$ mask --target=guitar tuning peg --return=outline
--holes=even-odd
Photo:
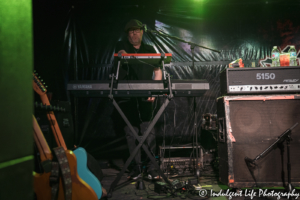
[[[45,86],[45,88],[48,88],[48,86]]]
[[[43,79],[39,80],[42,82],[43,82]]]
[[[38,76],[39,79],[42,77]]]

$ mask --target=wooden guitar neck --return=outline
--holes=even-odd
[[[59,127],[55,116],[53,111],[48,111],[47,113],[47,117],[49,122],[51,126],[52,131],[56,141],[57,145],[64,148],[64,150],[67,150],[67,147],[63,138],[61,131]],[[49,106],[50,106],[50,102],[46,94],[48,92],[43,84],[35,74],[33,74],[33,88],[39,95],[43,104]]]

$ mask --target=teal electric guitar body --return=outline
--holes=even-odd
[[[77,162],[77,169],[79,177],[85,181],[89,186],[93,188],[93,189],[97,195],[98,199],[100,199],[102,195],[102,187],[100,182],[97,178],[89,169],[87,165],[87,153],[85,149],[80,147],[78,147],[73,151],[76,156]]]

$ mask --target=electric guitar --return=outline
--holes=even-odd
[[[102,187],[100,182],[94,174],[88,169],[87,164],[87,153],[85,149],[80,147],[73,151],[74,154],[72,154],[75,158],[76,160],[77,172],[81,180],[82,179],[91,188],[99,200],[101,198],[102,194]],[[56,142],[59,147],[63,147],[66,151],[68,151],[59,127],[57,122],[53,111],[48,111],[47,113],[47,117],[50,123],[52,131],[54,135]],[[43,104],[50,107],[50,103],[48,98],[46,94],[47,91],[43,84],[34,73],[33,76],[33,87],[34,89],[39,95]],[[83,199],[91,199],[86,197]]]
[[[41,164],[44,166],[48,164],[49,165],[50,165],[53,157],[50,149],[39,126],[34,116],[33,117],[33,125],[34,139],[40,155]],[[45,172],[41,174],[34,172],[33,171],[34,179],[34,191],[36,195],[38,200],[51,200],[51,188],[49,183],[50,179],[51,172],[48,170],[43,169]],[[59,183],[59,195],[57,196],[61,197],[61,192],[63,195],[63,190],[62,185],[63,184]],[[61,199],[63,198],[58,198]]]
[[[87,199],[96,200],[97,196],[90,186],[86,183],[78,176],[76,167],[77,163],[76,162],[76,158],[72,151],[67,150],[66,153],[65,151],[70,168],[70,171],[72,183],[72,200],[78,200]],[[46,172],[42,174],[34,173],[34,190],[37,196],[37,200],[52,200],[51,195],[50,178],[51,172]],[[34,138],[37,146],[40,153],[40,158],[42,163],[45,162],[51,162],[53,158],[51,151],[38,124],[34,116],[33,117],[33,122]],[[57,200],[65,200],[64,190],[63,183],[60,177],[59,183],[58,196]]]

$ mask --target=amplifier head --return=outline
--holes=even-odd
[[[300,92],[300,67],[271,67],[265,68],[259,67],[261,68],[228,68],[222,71],[220,75],[220,84],[221,94],[224,95],[229,94],[233,95],[238,94],[272,94],[291,93],[295,93]]]

